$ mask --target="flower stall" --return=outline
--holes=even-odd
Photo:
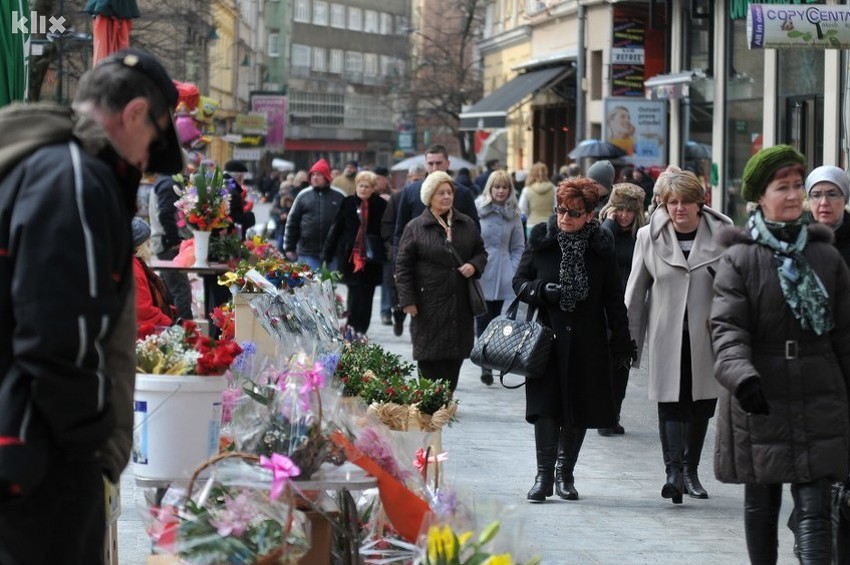
[[[181,175],[176,175],[174,188],[179,197],[175,205],[184,222],[190,226],[193,234],[194,245],[195,267],[209,267],[208,258],[212,230],[230,226],[230,195],[235,183],[232,179],[226,178],[217,166],[212,172],[202,166],[186,183]]]

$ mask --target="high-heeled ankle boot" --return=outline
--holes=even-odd
[[[708,493],[701,484],[698,475],[698,468],[709,421],[706,419],[685,424],[684,462],[683,475],[684,488],[686,493],[692,498],[703,499],[708,499]]]
[[[534,484],[527,495],[527,499],[532,502],[544,502],[546,498],[553,495],[554,472],[557,446],[558,442],[558,426],[554,419],[541,418],[534,423],[535,433],[535,440],[537,464],[537,473]]]
[[[574,484],[574,470],[579,452],[587,430],[566,425],[561,427],[559,436],[557,460],[555,466],[555,493],[564,500],[578,500],[579,496]]]
[[[662,498],[671,499],[674,504],[681,504],[684,490],[683,477],[684,426],[682,422],[668,421],[659,421],[659,433],[661,441],[666,473],[666,480],[661,492]]]

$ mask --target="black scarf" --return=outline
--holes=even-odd
[[[599,222],[595,219],[591,219],[586,225],[576,232],[570,233],[559,231],[558,240],[562,254],[559,272],[559,282],[562,286],[560,302],[560,307],[563,311],[570,312],[574,311],[577,303],[587,298],[589,290],[588,276],[585,263],[585,257],[590,237],[599,229]]]

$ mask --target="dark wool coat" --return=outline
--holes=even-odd
[[[850,266],[850,213],[844,210],[843,222],[839,228],[834,231],[835,240],[834,244],[838,250],[845,262]]]
[[[563,423],[585,428],[609,428],[615,425],[616,415],[611,372],[611,352],[630,352],[631,346],[623,290],[619,277],[613,238],[610,231],[600,228],[591,236],[585,257],[589,288],[588,298],[578,304],[573,312],[563,312],[558,305],[551,305],[542,298],[542,289],[547,282],[558,283],[562,253],[557,239],[558,229],[554,214],[549,220],[534,227],[514,278],[513,287],[522,301],[541,308],[539,321],[554,330],[556,339],[546,373],[542,378],[528,380],[526,384],[526,420],[533,424],[539,417],[554,418]],[[523,283],[528,283],[521,293]]]
[[[474,341],[473,323],[474,319],[469,302],[468,286],[470,282],[458,272],[459,265],[446,240],[446,234],[427,207],[422,214],[406,225],[396,256],[395,278],[400,306],[417,305],[418,314],[411,319],[410,327],[414,360],[462,359],[468,357]],[[481,236],[473,220],[455,209],[453,213],[453,245],[462,259],[476,267],[474,277],[480,278],[487,262],[487,256]]]
[[[809,482],[820,478],[845,479],[847,474],[850,427],[847,390],[850,373],[850,271],[833,246],[831,229],[823,225],[810,224],[809,238],[803,254],[824,285],[836,326],[828,335],[819,337],[810,330],[804,331],[786,303],[782,294],[772,250],[754,242],[747,231],[731,230],[721,233],[720,243],[730,246],[719,263],[714,285],[715,292],[710,321],[711,333],[716,354],[715,370],[717,379],[723,387],[719,400],[715,454],[715,475],[721,482],[766,484]],[[733,395],[741,382],[750,377],[759,377],[770,409],[770,415],[747,415]],[[786,339],[800,342],[798,359],[787,359],[785,355]],[[811,347],[820,347],[815,354]]]
[[[345,285],[366,283],[376,285],[382,284],[383,263],[368,262],[364,269],[355,273],[351,257],[360,223],[359,209],[362,201],[357,195],[350,195],[342,199],[340,206],[328,232],[322,252],[322,260],[329,264],[335,257]],[[387,203],[379,194],[373,193],[368,201],[368,213],[366,234],[380,239],[381,222]]]

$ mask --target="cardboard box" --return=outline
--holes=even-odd
[[[254,342],[256,349],[256,359],[261,359],[265,356],[277,358],[277,341],[262,326],[250,307],[249,300],[257,295],[246,293],[236,293],[233,298],[235,333],[235,339],[238,344],[244,341]]]

